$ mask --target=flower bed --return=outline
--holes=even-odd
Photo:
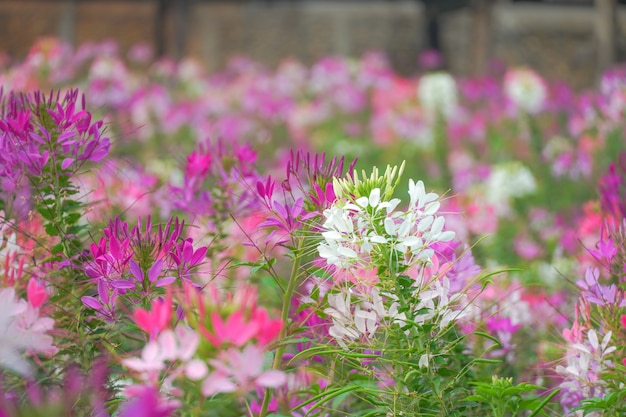
[[[439,415],[453,416],[620,415],[625,411],[626,320],[625,281],[626,156],[623,132],[626,103],[626,71],[618,68],[604,75],[599,90],[575,92],[562,83],[547,81],[528,68],[499,69],[484,78],[463,79],[432,70],[410,79],[395,75],[381,54],[369,54],[358,60],[329,56],[310,67],[288,60],[272,71],[244,58],[234,59],[225,71],[208,75],[194,59],[151,61],[148,50],[139,46],[123,58],[113,43],[86,44],[75,50],[53,38],[39,41],[24,61],[5,65],[0,73],[4,88],[0,118],[0,305],[6,306],[0,316],[0,415],[192,416]]]

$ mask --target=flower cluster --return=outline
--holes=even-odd
[[[568,344],[564,356],[563,363],[555,369],[563,378],[560,386],[562,390],[561,403],[566,410],[574,410],[578,413],[595,411],[592,399],[601,400],[622,390],[625,382],[620,366],[626,363],[626,342],[624,330],[626,322],[626,299],[625,261],[626,221],[616,203],[621,192],[623,178],[617,174],[613,165],[600,183],[603,207],[607,216],[601,230],[600,238],[595,247],[587,249],[594,264],[587,267],[584,278],[575,283],[580,291],[572,329],[563,329],[563,336]],[[619,410],[623,405],[622,399],[609,406]]]
[[[263,370],[266,346],[275,339],[282,327],[282,321],[270,319],[266,310],[256,305],[256,291],[250,287],[240,287],[235,292],[225,293],[212,284],[201,290],[186,283],[176,297],[180,309],[186,313],[172,330],[172,298],[171,291],[166,299],[153,301],[151,311],[136,308],[133,320],[152,337],[143,348],[140,357],[130,357],[122,361],[123,365],[135,373],[139,382],[126,388],[127,395],[132,398],[138,396],[147,389],[160,390],[162,398],[174,406],[180,406],[179,399],[185,394],[178,386],[199,384],[202,395],[207,398],[222,393],[237,393],[244,396],[258,388],[277,388],[286,382],[286,374],[277,370]]]
[[[427,263],[434,254],[431,246],[438,242],[448,242],[454,238],[454,232],[442,230],[446,219],[435,215],[440,206],[437,193],[426,193],[423,182],[409,180],[409,191],[410,201],[407,210],[396,210],[402,201],[396,198],[389,199],[394,190],[387,188],[394,180],[396,170],[388,169],[384,176],[384,190],[378,187],[371,189],[369,195],[361,196],[355,193],[362,190],[357,176],[352,183],[336,181],[335,194],[340,196],[329,209],[324,210],[325,221],[322,226],[322,234],[324,241],[318,245],[319,254],[330,265],[343,269],[348,269],[355,266],[365,269],[371,268],[378,260],[388,258],[394,259],[401,267],[406,268],[418,263]]]
[[[129,232],[128,224],[116,217],[104,230],[104,236],[98,242],[91,245],[91,258],[84,266],[85,273],[97,288],[97,295],[82,297],[83,303],[109,319],[114,319],[117,299],[121,294],[129,301],[136,303],[151,295],[156,288],[167,286],[176,282],[191,282],[193,271],[203,262],[208,249],[205,245],[194,250],[193,239],[182,237],[184,225],[178,218],[170,218],[165,225],[159,225],[154,231],[150,218],[142,222],[141,218]]]

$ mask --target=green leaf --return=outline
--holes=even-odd
[[[50,207],[45,207],[47,206],[41,207],[42,206],[38,207],[37,206],[37,210],[42,217],[46,220],[50,221],[54,220],[55,216],[53,209]]]
[[[54,255],[62,254],[64,250],[64,247],[62,242],[58,243],[51,248],[51,253]]]
[[[65,224],[69,225],[73,225],[76,224],[81,217],[81,214],[79,213],[68,213],[70,214],[66,214],[64,217]]]
[[[82,203],[78,202],[79,201],[69,200],[69,199],[64,201],[62,205],[63,211],[73,211],[82,207]]]
[[[528,417],[533,417],[537,415],[560,391],[560,389],[556,389],[545,398],[536,408],[532,410],[531,414],[528,415]]]
[[[47,223],[46,225],[45,223],[44,229],[49,236],[59,236],[60,234],[58,227],[55,224],[51,223]]]
[[[478,331],[476,331],[472,334],[486,338],[492,341],[500,347],[501,347],[501,344],[499,340],[491,335],[490,335],[487,333],[482,332]]]
[[[339,396],[353,391],[357,391],[362,390],[362,387],[357,385],[350,385],[346,387],[339,387],[325,390],[319,394],[314,396],[294,407],[291,411],[295,411],[305,406],[314,403],[318,403],[315,405],[319,405],[329,401]]]

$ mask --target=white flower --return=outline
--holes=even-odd
[[[368,195],[346,201],[339,198],[332,207],[324,211],[325,220],[321,234],[324,239],[318,246],[319,255],[330,265],[346,269],[358,264],[362,265],[371,262],[376,256],[388,253],[385,249],[390,247],[402,254],[400,261],[408,265],[417,262],[429,262],[434,253],[429,247],[436,242],[447,242],[455,237],[454,231],[443,231],[445,219],[435,215],[440,206],[439,197],[436,193],[426,193],[423,181],[416,182],[411,179],[409,183],[409,192],[410,202],[407,211],[395,211],[401,200],[395,198],[388,201],[383,201],[381,188],[373,188]],[[339,187],[339,179],[334,183]]]
[[[55,354],[57,350],[53,344],[53,338],[45,333],[53,328],[54,321],[46,317],[39,317],[38,309],[34,308],[23,299],[18,299],[13,288],[2,288],[0,292],[0,305],[3,311],[0,315],[0,367],[7,368],[23,375],[30,375],[30,366],[23,356],[24,353],[41,353],[49,355]]]
[[[415,291],[414,296],[420,302],[414,307],[414,311],[425,310],[414,318],[415,322],[422,324],[434,320],[438,325],[440,329],[444,329],[451,323],[469,315],[472,310],[464,308],[461,304],[464,299],[464,295],[459,293],[453,294],[450,298],[450,283],[447,277],[434,280],[428,289],[423,289],[419,288]]]
[[[494,166],[486,182],[486,193],[487,201],[495,206],[500,215],[507,215],[510,211],[510,199],[517,198],[523,197],[532,193],[537,189],[536,182],[530,170],[525,166],[518,162],[508,162],[500,164]]]
[[[265,361],[263,349],[256,345],[248,345],[242,349],[233,348],[220,352],[217,359],[208,360],[214,370],[202,383],[202,394],[208,398],[218,393],[239,391],[244,393],[258,388],[277,388],[287,383],[287,376],[280,370],[263,370]]]
[[[535,114],[542,110],[547,96],[547,90],[544,80],[534,71],[528,68],[519,68],[508,70],[504,78],[504,90],[509,99],[515,103],[522,110],[530,114]]]
[[[451,116],[457,107],[458,101],[457,87],[454,79],[450,74],[443,72],[437,72],[422,76],[419,82],[417,93],[420,103],[428,113],[432,114],[439,113],[447,117]]]
[[[398,314],[398,302],[393,302],[389,310],[385,309],[382,296],[377,288],[373,288],[369,294],[353,293],[348,289],[344,293],[328,294],[328,301],[329,307],[323,311],[332,318],[333,325],[329,329],[329,335],[338,341],[340,346],[346,348],[348,343],[360,339],[361,337],[372,338],[383,321],[389,319],[397,323],[405,323],[406,317],[404,313]],[[357,299],[353,304],[351,301],[354,294]]]
[[[410,206],[418,210],[422,210],[425,215],[432,214],[438,210],[439,204],[437,201],[439,197],[437,193],[426,193],[424,183],[420,180],[416,183],[413,179],[409,179],[409,186]]]
[[[328,294],[328,303],[330,307],[325,309],[324,312],[332,318],[333,324],[329,329],[329,335],[337,340],[340,345],[345,348],[346,346],[346,341],[351,341],[355,340],[360,336],[359,332],[356,328],[355,322],[351,310],[351,293],[345,294]]]
[[[318,250],[320,257],[325,258],[328,264],[337,266],[337,267],[346,269],[353,265],[357,261],[359,257],[355,250],[348,247],[343,246],[331,241],[327,241],[327,243],[322,243],[318,246]]]

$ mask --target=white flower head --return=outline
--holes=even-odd
[[[534,71],[528,68],[518,68],[507,71],[504,79],[504,90],[508,98],[515,103],[518,108],[530,114],[535,114],[542,110],[547,96],[547,89],[544,80]]]
[[[443,72],[437,72],[423,75],[419,82],[417,93],[420,103],[427,112],[432,115],[438,113],[446,117],[450,117],[457,108],[458,102],[458,96],[456,83],[454,79],[450,74]]]
[[[367,184],[383,184],[383,188],[377,187],[372,188],[364,195],[348,198],[338,198],[332,207],[323,212],[325,219],[321,236],[325,239],[318,246],[319,255],[326,260],[327,264],[346,269],[356,265],[365,266],[376,262],[378,255],[381,261],[387,262],[390,247],[398,256],[399,261],[408,266],[417,262],[428,263],[435,252],[429,247],[436,242],[446,242],[452,240],[455,236],[454,232],[444,230],[445,218],[435,215],[440,207],[439,196],[435,193],[426,193],[425,187],[422,181],[409,180],[408,191],[410,201],[405,211],[399,210],[400,200],[392,197],[390,191],[396,188],[395,171],[389,169],[382,178],[371,177],[362,182],[356,177],[351,181],[335,181],[336,186],[345,191],[347,186],[351,187],[350,192],[353,196],[356,191],[365,191]]]
[[[532,173],[528,168],[519,162],[515,161],[498,164],[494,166],[486,182],[486,197],[489,203],[493,204],[501,215],[505,215],[509,213],[510,209],[509,205],[512,198],[519,198],[533,193],[537,187],[536,182]]]

